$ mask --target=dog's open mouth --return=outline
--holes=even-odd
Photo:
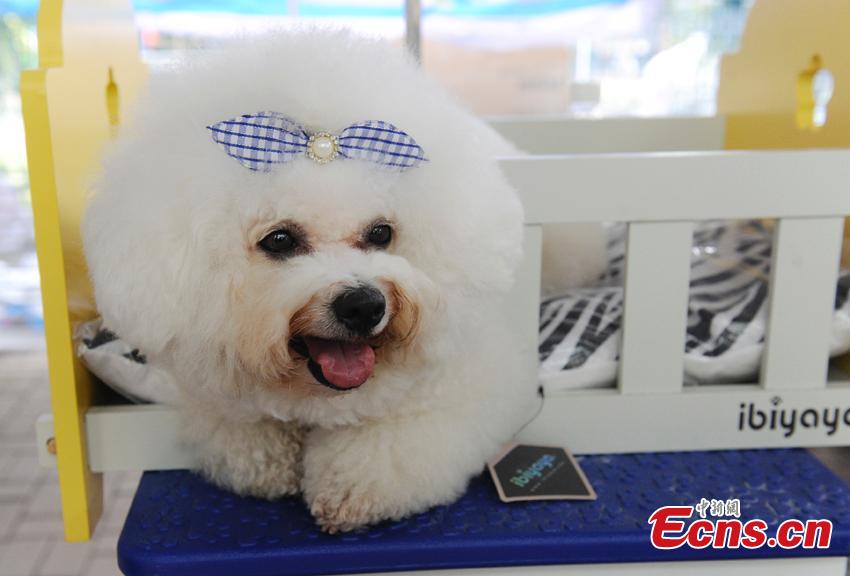
[[[325,339],[311,336],[300,336],[292,340],[290,346],[297,352],[307,358],[307,366],[314,378],[320,383],[330,388],[342,391],[354,389],[362,385],[374,373],[375,359],[375,351],[367,341],[356,341]]]

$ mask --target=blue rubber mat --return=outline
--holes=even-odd
[[[270,576],[372,572],[424,569],[616,562],[850,555],[850,487],[804,450],[761,450],[590,456],[579,459],[598,496],[598,501],[566,501],[501,504],[489,476],[476,478],[460,501],[399,522],[385,523],[357,533],[327,536],[317,529],[303,503],[297,497],[271,502],[233,496],[186,471],[144,473],[118,545],[119,566],[127,576]],[[763,518],[773,530],[784,519],[830,519],[834,526],[830,550],[764,548],[754,549],[693,549],[657,550],[650,544],[648,517],[659,506],[697,504],[702,499],[740,499],[742,520]]]

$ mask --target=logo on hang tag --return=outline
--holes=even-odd
[[[502,502],[511,502],[531,500],[559,500],[563,499],[594,500],[597,496],[573,455],[566,448],[515,444],[511,444],[500,455],[487,464]]]

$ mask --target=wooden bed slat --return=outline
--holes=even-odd
[[[526,117],[496,118],[489,121],[492,127],[521,150],[530,154],[604,153],[625,152],[650,152],[696,150],[723,150],[725,128],[725,117],[675,117],[641,118],[633,117],[581,119],[564,116]]]
[[[620,390],[627,394],[640,394],[678,391],[682,388],[684,369],[684,344],[687,316],[687,309],[693,222],[671,222],[667,223],[631,223],[628,228],[625,279],[625,305],[619,383]]]
[[[789,389],[803,386],[822,388],[826,385],[834,301],[844,223],[843,218],[784,219],[779,221],[775,233],[769,301],[769,314],[761,384],[768,389]]]
[[[524,227],[523,259],[516,273],[516,281],[507,299],[505,306],[509,312],[511,325],[518,336],[516,341],[521,343],[522,373],[530,375],[518,385],[529,386],[532,393],[536,392],[537,385],[538,363],[539,314],[540,302],[542,253],[542,226],[532,226]]]
[[[714,219],[729,219],[842,216],[850,214],[850,196],[847,192],[847,184],[850,180],[850,149],[808,151],[728,152],[642,154],[578,155],[502,159],[501,165],[507,177],[520,192],[528,224],[563,222],[642,221],[694,221]]]

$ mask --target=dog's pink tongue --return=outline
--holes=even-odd
[[[311,358],[319,365],[325,378],[336,387],[347,389],[359,387],[371,376],[374,370],[375,358],[374,350],[366,343],[349,342],[308,337],[304,338]]]

